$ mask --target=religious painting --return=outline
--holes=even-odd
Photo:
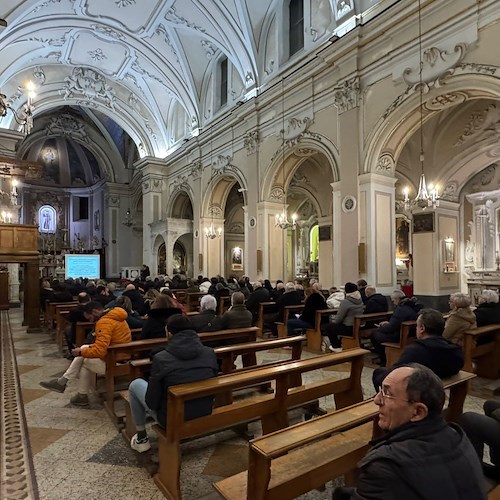
[[[457,268],[456,262],[455,245],[455,241],[451,238],[446,238],[443,242],[443,252],[444,268],[444,272],[448,273],[452,272],[456,272]]]
[[[407,218],[402,215],[396,215],[396,259],[407,259],[409,255],[410,251],[410,222]]]
[[[420,214],[415,214],[413,217],[413,233],[434,232],[434,213],[424,213]]]
[[[235,271],[243,270],[243,252],[241,248],[239,247],[234,247],[231,251],[231,262],[232,270]]]
[[[45,205],[40,207],[38,213],[38,219],[39,231],[45,233],[56,233],[56,218],[57,214],[55,208],[49,205]]]

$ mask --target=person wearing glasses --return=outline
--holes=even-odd
[[[446,378],[455,375],[462,369],[464,362],[464,355],[460,346],[443,337],[443,333],[445,326],[445,321],[441,312],[427,308],[420,311],[416,321],[416,340],[411,343],[405,348],[395,366],[404,365],[410,363],[419,363],[429,368],[441,378]],[[391,368],[378,368],[374,370],[372,379],[375,389],[381,386],[382,381],[389,372]]]
[[[356,488],[338,488],[333,495],[333,500],[366,500],[371,499],[404,500],[486,500],[486,486],[480,462],[469,439],[459,426],[445,422],[442,413],[445,397],[443,385],[439,377],[428,368],[415,363],[393,369],[387,376],[374,399],[379,408],[378,423],[384,434],[369,443],[372,447],[358,465],[360,471]]]

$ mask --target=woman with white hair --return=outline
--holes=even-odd
[[[484,289],[478,299],[478,306],[474,311],[478,327],[484,326],[492,324],[500,323],[500,313],[499,296],[497,292],[489,289]]]
[[[217,316],[216,312],[217,308],[217,300],[213,295],[207,294],[200,299],[200,312],[196,315],[190,316],[190,319],[193,329],[197,332],[215,331],[217,329],[215,324]]]
[[[471,299],[469,295],[461,293],[450,294],[449,302],[451,309],[450,313],[445,325],[443,336],[449,340],[459,345],[463,345],[463,334],[465,331],[476,327],[476,317],[470,306],[471,304]]]

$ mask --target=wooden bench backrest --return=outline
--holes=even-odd
[[[465,331],[463,337],[464,365],[464,370],[473,372],[473,359],[476,359],[476,372],[479,376],[492,379],[496,379],[500,370],[500,324],[492,324]],[[478,346],[476,344],[478,339],[484,337],[491,337],[491,341],[485,342]]]
[[[264,323],[265,315],[268,315],[272,313],[266,312],[266,309],[271,309],[273,314],[274,314],[274,309],[276,305],[277,304],[273,301],[267,301],[265,302],[260,302],[258,305],[258,315],[257,319],[256,326],[260,328],[263,333],[264,329]]]
[[[361,400],[360,380],[364,355],[367,351],[360,349],[354,349],[340,354],[329,354],[298,361],[290,361],[274,367],[263,367],[229,375],[225,375],[199,382],[171,387],[168,394],[167,441],[175,442],[186,437],[193,436],[216,430],[233,424],[240,423],[258,418],[262,418],[264,432],[287,426],[287,408],[311,401],[329,394],[335,394],[337,406],[342,407]],[[184,422],[184,402],[206,396],[218,394],[264,383],[274,381],[276,385],[275,394],[259,398],[253,398],[215,409],[211,415]],[[346,362],[352,363],[350,377],[343,379],[324,379],[317,383],[289,390],[292,384],[290,380],[294,375],[337,365]],[[270,414],[274,415],[272,422],[266,422],[265,417]]]

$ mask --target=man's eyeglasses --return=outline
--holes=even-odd
[[[391,399],[403,401],[409,403],[413,403],[413,401],[406,399],[398,397],[396,397],[387,393],[387,389],[382,386],[380,386],[377,395],[380,395],[380,397],[383,403],[385,403],[385,399]]]

